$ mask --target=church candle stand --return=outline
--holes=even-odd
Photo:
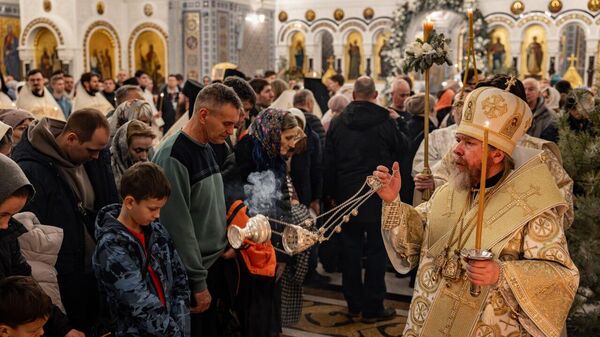
[[[431,177],[432,173],[429,164],[429,134],[430,112],[430,68],[426,69],[424,74],[425,78],[424,115],[424,166],[421,174]],[[424,35],[424,42],[429,43],[430,34],[434,27],[433,22],[427,18],[423,25]],[[422,192],[422,200],[427,201],[431,198],[432,190],[428,188]]]

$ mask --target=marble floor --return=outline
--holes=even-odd
[[[391,321],[372,324],[366,324],[346,316],[347,308],[346,303],[343,297],[341,286],[341,273],[326,273],[320,264],[316,270],[323,275],[329,276],[332,280],[327,284],[309,285],[304,287],[304,305],[301,319],[299,323],[292,327],[283,328],[283,336],[288,337],[341,337],[352,336],[361,337],[366,336],[373,337],[380,336],[384,337],[393,336],[401,336],[408,311],[413,289],[409,287],[410,277],[397,277],[393,271],[387,272],[385,277],[387,290],[386,299],[384,305],[395,309],[397,317]]]

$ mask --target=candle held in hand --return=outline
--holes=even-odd
[[[483,218],[485,203],[486,185],[485,187],[487,176],[487,166],[488,148],[489,126],[489,121],[484,122],[484,134],[481,163],[481,176],[480,180],[479,201],[478,216],[477,220],[476,233],[475,247],[478,251],[481,249]]]

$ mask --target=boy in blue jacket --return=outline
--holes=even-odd
[[[171,336],[182,337],[189,336],[189,302],[190,294],[186,273],[182,263],[165,228],[158,221],[161,209],[167,201],[171,191],[169,183],[163,172],[156,164],[144,162],[133,165],[123,175],[120,186],[122,205],[118,204],[106,206],[100,211],[96,220],[96,234],[97,244],[93,259],[93,266],[101,292],[110,311],[110,324],[115,336]]]

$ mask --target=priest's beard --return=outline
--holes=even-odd
[[[462,191],[468,190],[474,186],[479,182],[481,174],[481,167],[468,167],[468,164],[463,160],[455,157],[453,163],[450,177],[451,181],[450,182],[457,190]]]

